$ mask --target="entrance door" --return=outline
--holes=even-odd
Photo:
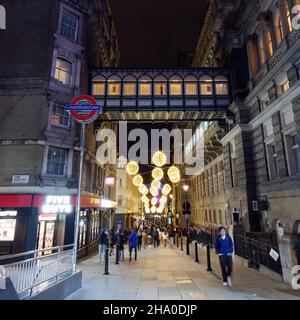
[[[37,248],[38,250],[50,248],[53,246],[54,234],[55,226],[55,222],[51,221],[40,221],[38,227]],[[48,254],[52,252],[50,250],[48,251],[44,251],[44,254]],[[42,256],[42,252],[38,254]]]

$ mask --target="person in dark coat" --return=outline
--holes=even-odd
[[[107,248],[108,240],[105,228],[102,228],[100,233],[99,242],[99,255],[100,263],[102,262],[102,258],[104,255],[106,248]]]
[[[233,246],[233,242],[229,234],[227,234],[225,229],[223,226],[218,229],[219,233],[214,242],[215,251],[219,256],[220,263],[222,271],[223,281],[223,286],[232,286],[232,283],[231,278],[233,262],[232,263]]]
[[[133,230],[130,235],[129,238],[129,261],[131,261],[132,253],[133,248],[135,252],[135,260],[137,260],[137,250],[138,238],[137,234],[135,230]]]
[[[116,242],[114,230],[112,230],[114,229],[110,230],[109,240],[109,244],[110,248],[109,256],[112,256],[113,251],[115,243]]]
[[[119,247],[119,260],[125,261],[124,260],[124,234],[122,228],[117,234],[116,238],[116,242]]]

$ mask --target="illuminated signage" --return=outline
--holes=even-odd
[[[105,180],[105,186],[110,187],[110,186],[114,186],[115,180],[115,178],[113,177],[106,177]]]
[[[16,219],[0,219],[0,241],[12,241],[14,240],[16,224]]]
[[[50,213],[54,214],[61,213],[72,213],[71,196],[47,196],[46,198],[46,202],[42,207],[42,213],[48,214]]]
[[[0,211],[0,217],[16,217],[17,215],[17,211]]]

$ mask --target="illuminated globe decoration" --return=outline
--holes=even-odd
[[[137,174],[139,170],[139,166],[137,162],[133,161],[131,161],[127,164],[126,168],[126,172],[130,175],[132,175],[132,176]]]
[[[134,185],[138,187],[142,184],[143,184],[143,179],[141,175],[137,175],[133,177],[133,181],[132,179]]]
[[[151,200],[152,207],[153,206],[155,206],[156,205],[158,201],[156,197],[153,197]]]
[[[167,196],[170,192],[172,188],[171,187],[169,184],[165,184],[162,189],[162,191],[161,191],[163,195]]]
[[[151,208],[146,208],[145,211],[148,215],[151,211],[150,210],[150,209]]]
[[[166,156],[163,152],[159,151],[155,152],[152,158],[152,159],[153,165],[154,163],[157,167],[161,167],[165,165],[167,161],[167,157]]]
[[[155,206],[152,206],[151,209],[150,209],[152,214],[156,213],[157,210]]]
[[[161,184],[162,183],[158,180],[153,180],[151,183],[151,188],[158,189],[160,188]]]
[[[165,205],[167,202],[167,197],[165,195],[162,195],[161,199],[160,197],[160,204],[161,204]]]
[[[153,179],[156,180],[161,180],[163,178],[164,174],[163,170],[160,168],[155,168],[154,170],[153,168],[152,175]]]
[[[157,197],[158,195],[158,190],[154,188],[150,188],[150,193],[153,197]]]
[[[161,214],[162,213],[164,208],[158,207],[157,209],[157,213]]]
[[[146,195],[143,195],[141,198],[142,202],[147,203],[149,203],[150,200],[149,199]]]
[[[179,169],[175,166],[171,166],[168,170],[167,173],[169,178],[172,183],[177,183],[180,179],[180,173]]]
[[[148,192],[148,187],[147,189],[146,185],[142,184],[138,187],[138,190],[141,194],[146,195]]]

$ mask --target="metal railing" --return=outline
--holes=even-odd
[[[35,294],[44,290],[48,287],[56,283],[62,279],[73,273],[73,264],[75,257],[75,249],[73,243],[72,245],[68,245],[26,252],[18,254],[3,256],[0,257],[0,265],[2,261],[9,261],[23,259],[23,260],[2,265],[5,269],[6,273],[6,277],[10,278],[15,289],[22,300],[30,297]]]
[[[281,275],[282,275],[282,269],[280,257],[275,261],[270,255],[271,249],[275,250],[279,255],[279,248],[275,246],[268,243],[249,238],[241,235],[234,235],[235,254],[243,258],[249,260],[249,266],[258,269],[260,268],[260,264]]]

